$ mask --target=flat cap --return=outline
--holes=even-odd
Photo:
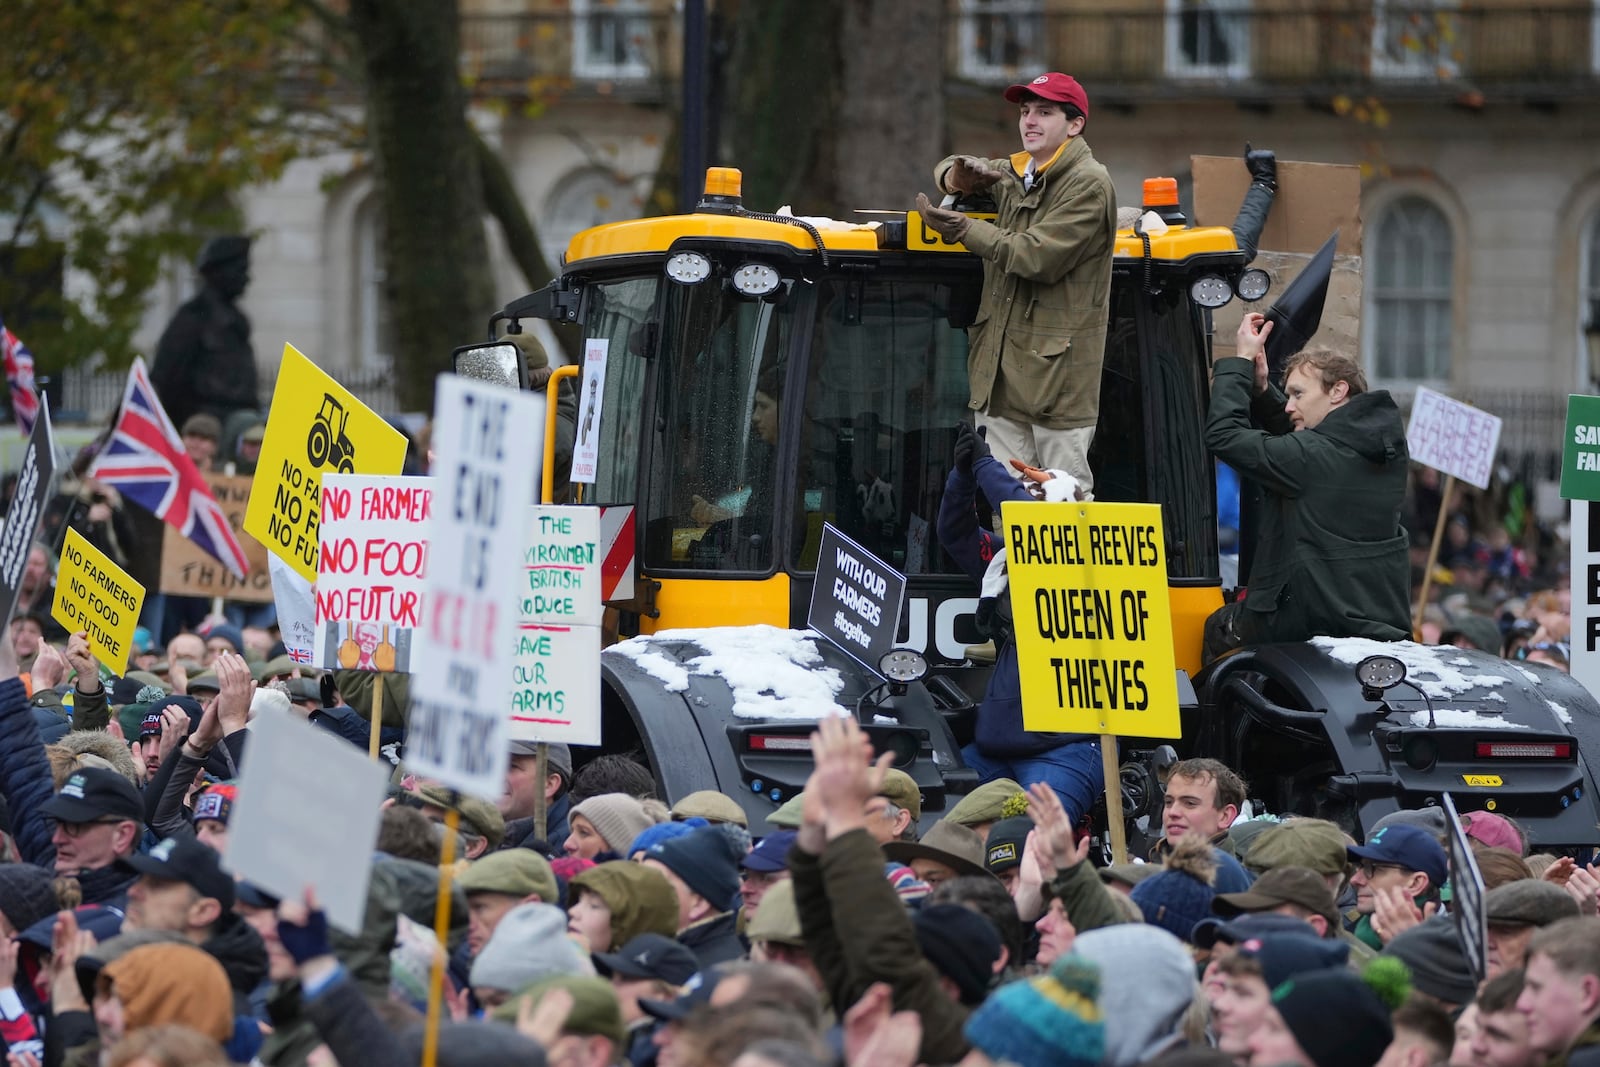
[[[1498,925],[1524,925],[1543,927],[1562,919],[1577,916],[1579,912],[1577,903],[1564,889],[1552,883],[1535,879],[1523,879],[1502,884],[1486,893],[1484,902],[1487,922]]]

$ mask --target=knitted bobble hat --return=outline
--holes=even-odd
[[[969,1042],[992,1060],[1016,1064],[1020,1067],[1089,1067],[1101,1063],[1105,1049],[1105,1026],[1097,1000],[1100,987],[1098,965],[1070,953],[1059,958],[1046,976],[1009,983],[990,996],[968,1019],[964,1032]]]

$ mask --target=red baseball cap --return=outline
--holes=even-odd
[[[1088,95],[1081,84],[1073,77],[1059,72],[1050,72],[1041,75],[1029,83],[1012,85],[1004,91],[1004,98],[1009,102],[1018,103],[1026,93],[1043,99],[1075,105],[1087,120],[1089,113]]]

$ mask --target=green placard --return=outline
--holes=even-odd
[[[1560,490],[1562,498],[1595,501],[1600,500],[1600,396],[1571,395],[1568,402],[1566,432],[1564,439]]]

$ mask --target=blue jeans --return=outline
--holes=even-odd
[[[977,771],[983,784],[1006,776],[1026,787],[1036,782],[1045,782],[1057,793],[1067,814],[1074,825],[1087,815],[1104,790],[1104,772],[1099,741],[1073,742],[1029,757],[1005,759],[987,757],[980,753],[974,743],[962,748],[962,756],[967,765]]]

